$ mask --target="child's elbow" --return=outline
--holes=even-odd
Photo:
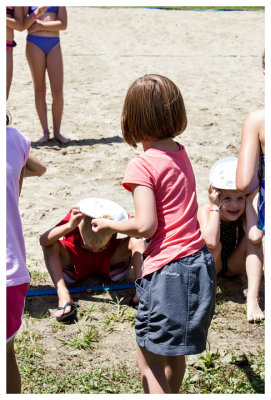
[[[67,28],[67,22],[62,22],[60,31],[61,30],[66,30]]]
[[[45,247],[47,246],[47,241],[45,237],[43,236],[45,235],[41,235],[39,239],[40,246],[44,248]]]
[[[237,190],[243,193],[247,193],[248,189],[248,184],[247,184],[244,182],[238,182],[237,180],[236,184]]]
[[[149,224],[143,224],[139,227],[138,232],[139,230],[140,237],[149,238],[151,238],[153,236],[157,229],[158,225],[157,221],[153,222],[155,223]]]
[[[48,169],[44,166],[42,166],[39,171],[38,174],[39,177],[43,175],[47,170]]]
[[[207,246],[209,250],[216,250],[219,246],[220,242],[217,242],[217,240],[205,239],[206,246]]]

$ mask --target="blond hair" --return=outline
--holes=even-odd
[[[82,220],[79,225],[79,229],[82,237],[86,245],[91,248],[98,249],[104,247],[109,241],[112,235],[108,229],[103,229],[102,232],[97,233],[92,231],[92,225],[91,223],[94,218],[93,217],[85,216]],[[105,215],[97,218],[103,218],[112,219],[109,215]]]

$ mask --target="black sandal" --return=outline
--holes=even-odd
[[[56,317],[56,318],[58,322],[66,322],[71,320],[75,318],[76,314],[76,308],[78,305],[78,303],[67,302],[64,306],[65,307],[58,307],[57,310],[61,310],[65,311],[65,309],[69,306],[71,307],[71,311],[69,313],[61,315],[62,316]]]

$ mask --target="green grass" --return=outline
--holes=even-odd
[[[199,356],[194,357],[194,361],[188,366],[182,388],[182,393],[215,394],[240,394],[249,393],[253,394],[260,393],[264,393],[264,352],[259,347],[256,355],[251,353],[247,354],[236,355],[231,351],[223,354],[218,352],[214,353],[210,352],[206,352]]]
[[[91,348],[93,342],[98,340],[96,328],[89,325],[85,331],[79,330],[79,334],[72,339],[60,340],[64,346],[71,346],[85,353],[88,348],[89,359],[82,360],[80,354],[74,355],[66,351],[55,359],[54,364],[46,365],[46,343],[39,334],[35,334],[27,329],[23,330],[21,335],[16,340],[16,351],[18,363],[22,379],[22,393],[79,393],[143,393],[139,372],[136,366],[132,368],[127,366],[124,362],[111,366],[98,368],[92,363]],[[187,357],[187,366],[181,393],[190,394],[247,394],[264,393],[264,351],[259,347],[256,354],[249,353],[238,355],[232,350],[223,353],[208,351],[198,355]]]
[[[79,333],[79,335],[75,335],[70,339],[56,339],[59,341],[64,345],[70,346],[79,349],[84,349],[82,350],[91,349],[93,346],[95,342],[96,344],[99,340],[100,336],[96,327],[92,324],[86,324],[86,329],[82,331],[79,327],[78,329]]]
[[[266,7],[262,6],[165,6],[155,7],[133,6],[113,7],[103,6],[93,6],[93,8],[154,8],[166,10],[198,10],[196,11],[207,10],[213,11],[220,10],[226,10],[245,11],[264,11]]]
[[[28,264],[28,269],[30,273],[31,277],[31,286],[33,285],[37,285],[39,283],[46,281],[46,280],[49,276],[49,274],[46,270],[46,272],[40,272],[40,271],[35,269],[31,269],[29,265]]]
[[[262,6],[235,6],[204,6],[200,7],[196,6],[161,6],[163,7],[158,7],[162,9],[173,10],[171,9],[178,10],[215,10],[222,10],[220,9],[227,10],[246,11],[254,11],[263,10],[266,8]]]
[[[114,306],[114,312],[105,316],[104,321],[107,327],[108,332],[109,331],[113,330],[114,324],[116,322],[123,323],[126,321],[130,321],[133,326],[135,323],[135,317],[136,313],[135,310],[132,310],[125,305],[120,304],[124,298],[120,298],[120,300],[117,296],[116,299],[117,300],[109,302]]]

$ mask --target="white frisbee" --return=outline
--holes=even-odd
[[[84,198],[77,204],[81,212],[91,217],[96,218],[101,217],[105,215],[109,215],[113,220],[119,221],[128,219],[128,215],[126,211],[122,207],[116,203],[110,200],[102,198]]]
[[[210,171],[209,176],[209,181],[212,185],[214,187],[219,189],[236,190],[236,175],[237,163],[238,159],[235,157],[224,157],[214,163]]]

